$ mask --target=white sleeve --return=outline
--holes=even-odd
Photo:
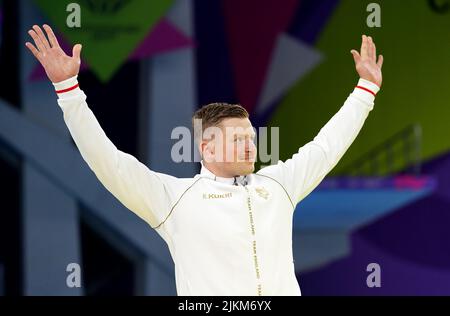
[[[282,185],[295,205],[305,197],[317,186],[339,161],[357,136],[374,104],[375,94],[379,91],[379,87],[373,83],[360,78],[357,86],[347,99],[344,104],[340,109],[327,123],[320,131],[314,139],[300,148],[296,154],[284,162],[280,161],[275,165],[269,166],[262,169],[257,173],[271,177]]]
[[[171,177],[152,171],[133,156],[117,149],[105,134],[96,118],[86,102],[86,94],[78,87],[77,76],[54,85],[59,97],[58,103],[63,112],[64,120],[76,145],[87,164],[107,190],[111,193],[125,206],[153,227],[161,223],[169,212],[170,204],[170,194],[164,177]]]

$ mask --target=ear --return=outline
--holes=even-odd
[[[203,157],[204,151],[207,145],[207,143],[203,140],[201,140],[198,146],[198,150],[199,150],[201,156]]]
[[[210,152],[210,153],[214,155],[215,153],[215,142],[213,141],[209,141],[208,144],[208,146],[207,146]]]
[[[213,154],[214,152],[214,145],[212,141],[210,141],[202,140],[199,145],[199,150],[202,157],[206,154]]]

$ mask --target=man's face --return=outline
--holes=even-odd
[[[206,129],[204,134],[208,140],[212,134],[214,137],[208,142],[204,151],[204,159],[217,170],[229,177],[237,175],[246,175],[253,172],[257,153],[257,149],[255,145],[255,133],[249,118],[226,118],[216,127]]]

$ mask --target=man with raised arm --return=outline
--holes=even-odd
[[[201,130],[195,136],[202,159],[201,172],[192,178],[178,178],[151,170],[132,156],[117,149],[105,134],[86,102],[86,96],[80,88],[77,79],[80,66],[81,44],[73,46],[73,56],[67,56],[60,47],[52,29],[47,25],[43,25],[44,31],[36,25],[28,32],[35,42],[25,44],[44,68],[58,95],[58,104],[63,112],[64,120],[83,158],[102,184],[124,205],[154,228],[167,244],[175,265],[177,295],[214,295],[249,296],[300,295],[301,291],[296,278],[292,250],[292,223],[295,206],[314,189],[338,162],[357,136],[374,104],[374,99],[381,86],[383,57],[377,57],[375,45],[371,37],[362,35],[361,51],[351,50],[360,79],[340,109],[322,128],[314,139],[301,147],[291,158],[254,172],[254,165],[257,151],[253,141],[255,135],[247,112],[242,106],[223,103],[211,103],[194,112],[193,121],[201,121]]]

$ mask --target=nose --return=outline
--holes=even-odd
[[[247,141],[247,145],[245,150],[246,152],[246,156],[253,156],[256,151],[256,146],[253,141],[249,141],[248,143]]]

